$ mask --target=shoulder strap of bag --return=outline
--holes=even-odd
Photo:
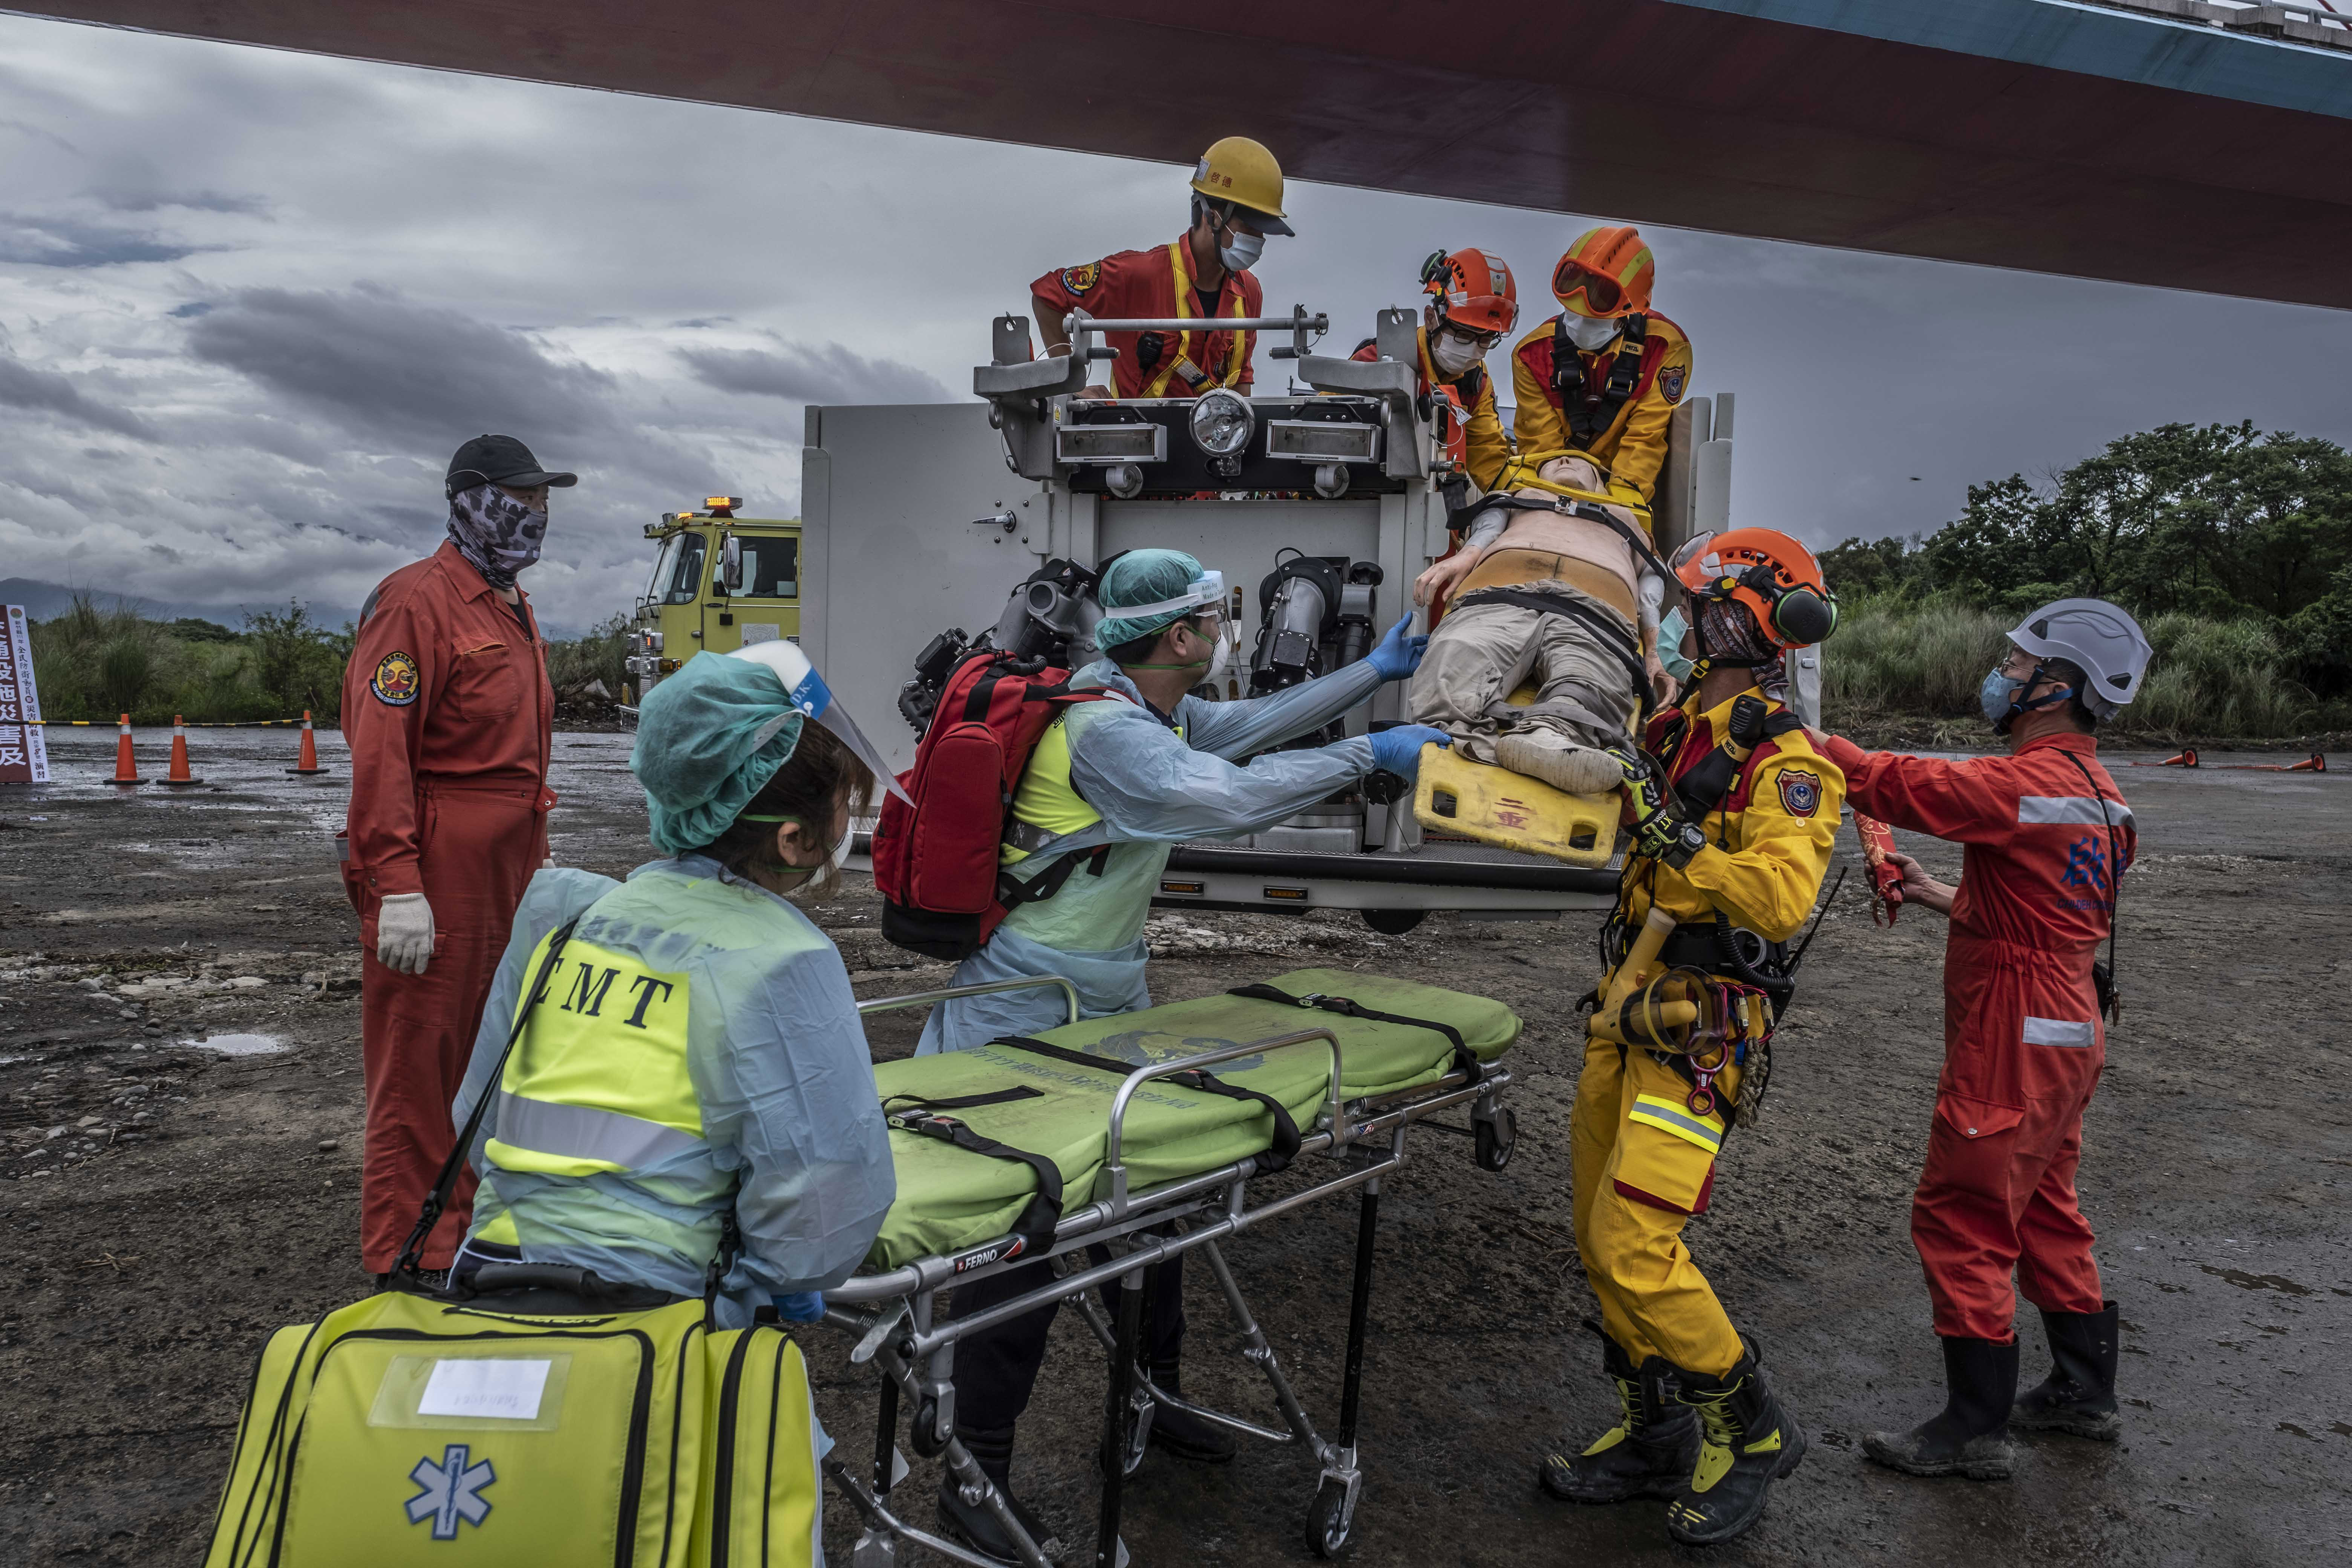
[[[1273,1116],[1274,1129],[1264,1170],[1268,1173],[1282,1169],[1298,1153],[1303,1138],[1286,1108],[1272,1097],[1262,1092],[1226,1082],[1205,1070],[1196,1069],[1170,1077],[1169,1080],[1181,1086],[1229,1099],[1256,1102]],[[1139,1065],[1091,1055],[1026,1037],[1003,1037],[990,1043],[1009,1046],[1067,1064],[1114,1073],[1125,1079]]]
[[[2124,869],[2121,851],[2106,797],[2080,759],[2068,750],[2060,749],[2100,801],[2103,823],[2108,838],[2108,858],[2110,879],[2110,928],[2105,983],[2095,986],[2102,1011],[2112,1018],[2120,1016],[2120,1002],[2116,982],[2116,942],[2119,914],[2120,886]],[[2099,979],[2095,967],[2095,981]]]
[[[546,990],[564,948],[581,918],[576,916],[555,931],[542,961],[474,1108],[420,1208],[419,1218],[404,1246],[394,1272],[414,1277],[420,1271],[423,1248],[444,1212],[459,1173],[467,1163],[487,1111],[499,1091],[505,1064]]]
[[[1370,1021],[1391,1023],[1428,1029],[1443,1036],[1453,1047],[1454,1068],[1465,1073],[1468,1084],[1482,1082],[1486,1068],[1469,1049],[1459,1029],[1441,1021],[1391,1014],[1367,1008],[1349,998],[1320,994],[1295,996],[1268,984],[1259,984],[1228,990],[1228,994],[1251,999],[1265,1000],[1304,1008],[1312,1008]]]

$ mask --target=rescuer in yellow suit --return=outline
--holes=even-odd
[[[1672,412],[1687,392],[1693,365],[1691,341],[1675,322],[1649,308],[1655,271],[1652,252],[1631,226],[1591,229],[1568,248],[1555,269],[1551,287],[1562,310],[1518,341],[1512,356],[1516,400],[1514,431],[1517,452],[1528,460],[1565,452],[1586,455],[1605,473],[1609,493],[1633,506],[1649,507],[1665,460]]]
[[[1676,555],[1676,576],[1692,597],[1698,678],[1689,700],[1650,721],[1641,754],[1623,752],[1632,843],[1604,948],[1612,971],[1624,963],[1654,908],[1673,917],[1655,968],[1699,972],[1725,1017],[1745,1019],[1719,1052],[1690,1055],[1626,1044],[1609,981],[1591,1025],[1570,1123],[1574,1234],[1601,1309],[1605,1368],[1621,1395],[1622,1422],[1580,1454],[1548,1456],[1538,1479],[1552,1496],[1589,1503],[1667,1496],[1669,1535],[1688,1545],[1736,1537],[1760,1517],[1769,1483],[1795,1468],[1806,1446],[1680,1237],[1687,1217],[1708,1208],[1717,1156],[1730,1127],[1749,1119],[1769,1074],[1769,1023],[1792,993],[1784,944],[1800,931],[1818,898],[1840,819],[1843,775],[1814,752],[1786,700],[1784,652],[1826,637],[1836,613],[1810,552],[1770,530],[1744,530],[1696,541]]]

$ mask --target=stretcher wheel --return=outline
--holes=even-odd
[[[938,1433],[938,1401],[931,1397],[925,1397],[919,1402],[911,1426],[909,1439],[910,1445],[919,1456],[928,1458],[936,1458],[946,1451],[946,1437]]]
[[[1328,1477],[1322,1483],[1308,1512],[1306,1528],[1306,1542],[1310,1552],[1319,1559],[1330,1559],[1342,1553],[1349,1544],[1352,1530],[1352,1510],[1346,1483]]]
[[[1419,910],[1379,910],[1368,909],[1361,911],[1364,921],[1372,931],[1386,935],[1403,935],[1415,928],[1424,920],[1426,911]]]
[[[1509,1163],[1516,1147],[1516,1121],[1514,1113],[1508,1108],[1497,1108],[1492,1119],[1474,1121],[1475,1161],[1480,1169],[1499,1173]]]

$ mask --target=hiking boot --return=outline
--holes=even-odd
[[[1496,760],[1503,768],[1529,776],[1570,795],[1594,795],[1612,790],[1624,782],[1623,766],[1608,753],[1577,742],[1548,728],[1507,731],[1497,736],[1495,744]]]
[[[938,1502],[938,1521],[944,1533],[995,1562],[1017,1565],[1022,1560],[1014,1545],[983,1500],[968,1501],[951,1469],[942,1474]],[[1004,1500],[1017,1522],[1049,1560],[1061,1549],[1051,1530],[1013,1494],[1008,1481],[1014,1444],[1015,1427],[973,1430],[959,1426],[956,1435]]]
[[[1621,1405],[1621,1422],[1578,1455],[1551,1454],[1540,1462],[1538,1478],[1540,1488],[1552,1497],[1580,1503],[1607,1504],[1644,1498],[1673,1498],[1691,1477],[1700,1451],[1699,1424],[1694,1413],[1675,1398],[1674,1368],[1662,1357],[1651,1356],[1636,1370],[1628,1353],[1594,1323],[1586,1323],[1603,1342],[1604,1371],[1614,1384]]]
[[[1150,1445],[1164,1449],[1177,1458],[1202,1464],[1223,1464],[1234,1458],[1238,1447],[1231,1431],[1163,1400],[1155,1402],[1148,1438]],[[1154,1389],[1176,1398],[1181,1398],[1179,1364],[1173,1363],[1152,1368],[1150,1377]]]
[[[2018,1396],[2009,1420],[2019,1430],[2063,1433],[2102,1442],[2116,1442],[2121,1431],[2115,1384],[2118,1352],[2118,1310],[2116,1301],[2106,1301],[2096,1313],[2041,1312],[2053,1357],[2053,1370],[2042,1384]]]
[[[1804,1433],[1780,1405],[1761,1372],[1752,1342],[1738,1363],[1719,1379],[1675,1369],[1678,1399],[1696,1409],[1702,1429],[1702,1447],[1694,1473],[1665,1510],[1668,1532],[1673,1541],[1688,1545],[1710,1545],[1731,1540],[1750,1528],[1763,1513],[1769,1485],[1794,1471],[1808,1447]]]
[[[2006,1429],[2016,1388],[2019,1346],[2014,1339],[2005,1342],[1947,1336],[1941,1340],[1948,1384],[1948,1401],[1944,1411],[1907,1431],[1873,1433],[1863,1439],[1864,1454],[1879,1464],[1914,1475],[1927,1477],[1960,1476],[1976,1480],[2007,1479],[2013,1472],[2014,1455]]]

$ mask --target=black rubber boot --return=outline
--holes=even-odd
[[[1942,1413],[1903,1433],[1873,1433],[1863,1439],[1864,1453],[1876,1463],[1911,1474],[1926,1477],[1960,1476],[1979,1481],[2010,1479],[2015,1457],[2006,1431],[2016,1388],[2019,1343],[1948,1337],[1941,1339],[1948,1384],[1948,1403]]]
[[[1238,1447],[1229,1430],[1164,1402],[1155,1402],[1148,1442],[1181,1458],[1202,1464],[1223,1464],[1234,1458]],[[1181,1398],[1180,1363],[1174,1362],[1150,1369],[1150,1380],[1156,1390]]]
[[[942,1474],[938,1504],[939,1522],[946,1534],[996,1562],[1017,1564],[1022,1561],[1012,1542],[984,1501],[967,1502],[951,1469]],[[1013,1516],[1049,1559],[1056,1555],[1059,1544],[1049,1527],[1028,1510],[1009,1487],[1009,1475],[1015,1436],[1014,1427],[975,1430],[958,1426],[956,1433],[984,1473],[1004,1497]]]
[[[1752,1341],[1739,1362],[1719,1379],[1675,1369],[1679,1400],[1696,1408],[1703,1431],[1703,1444],[1695,1472],[1665,1510],[1670,1538],[1685,1545],[1709,1545],[1729,1541],[1750,1528],[1762,1515],[1769,1485],[1795,1470],[1808,1447],[1805,1434],[1781,1407],[1761,1371]]]
[[[2115,1384],[2119,1348],[2117,1304],[2110,1300],[2097,1313],[2065,1313],[2042,1310],[2041,1314],[2053,1355],[2053,1370],[2043,1383],[2018,1396],[2010,1424],[2020,1430],[2058,1432],[2105,1442],[2117,1441],[2121,1430]]]
[[[1614,1384],[1621,1403],[1622,1421],[1578,1455],[1548,1455],[1538,1466],[1538,1485],[1550,1496],[1580,1503],[1604,1504],[1646,1498],[1673,1498],[1694,1473],[1700,1448],[1700,1427],[1696,1415],[1675,1397],[1674,1369],[1663,1357],[1652,1356],[1636,1370],[1628,1353],[1597,1326],[1587,1322],[1603,1342],[1604,1371]]]

